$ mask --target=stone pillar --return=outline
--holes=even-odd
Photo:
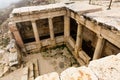
[[[53,46],[56,44],[55,41],[54,33],[53,24],[52,18],[48,18],[49,28],[50,32],[51,44]]]
[[[65,43],[67,41],[70,36],[70,17],[66,14],[64,17],[64,35]]]
[[[25,52],[26,52],[26,50],[21,36],[17,27],[15,23],[10,22],[9,24],[9,28],[11,32],[12,33],[14,38],[15,38],[16,42],[21,49]]]
[[[82,32],[83,34],[82,29],[83,31],[82,26],[78,21],[77,24],[78,22],[77,32],[76,43],[75,48],[75,52],[77,56],[78,54],[78,53],[81,49],[82,51]]]
[[[39,35],[37,27],[35,20],[32,20],[34,21],[30,21],[32,22],[32,26],[35,38],[37,46],[37,47],[39,50],[41,46],[40,43]]]
[[[95,59],[97,59],[101,57],[101,55],[104,45],[104,43],[105,41],[103,37],[99,35],[98,38],[96,46],[93,57],[93,61]]]

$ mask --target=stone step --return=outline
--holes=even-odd
[[[34,76],[35,78],[39,76],[40,75],[39,70],[39,63],[37,59],[35,59],[33,63],[34,71]]]
[[[28,80],[34,80],[34,72],[33,63],[30,63],[29,67],[28,68],[29,72],[28,70],[29,73],[28,76]]]
[[[24,67],[26,68],[23,68],[23,74],[21,78],[21,80],[28,80],[28,67]]]
[[[77,61],[81,66],[83,65],[87,65],[89,62],[90,58],[84,51],[80,51],[79,54],[79,58],[75,56],[74,51],[74,49],[68,44],[70,43],[66,43],[66,45],[68,48],[70,50]]]
[[[32,60],[25,65],[28,67],[28,80],[33,80],[40,75],[39,70],[39,64],[37,59],[34,59]]]
[[[27,63],[26,63],[25,67],[23,69],[23,77],[22,75],[21,80],[33,80],[40,75],[39,70],[39,63],[37,59],[35,59],[31,61]]]
[[[81,65],[80,63],[81,67],[83,65],[87,65],[89,62],[91,58],[82,50],[80,51],[79,52],[79,57],[81,60]]]
[[[67,48],[72,52],[74,51],[74,50],[69,43],[66,43]]]

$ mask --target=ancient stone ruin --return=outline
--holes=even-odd
[[[116,9],[108,10],[104,10],[102,6],[92,5],[82,2],[77,1],[77,2],[69,1],[71,2],[61,3],[52,4],[41,6],[35,6],[16,8],[11,12],[10,17],[9,28],[11,36],[11,40],[6,50],[8,51],[9,55],[14,56],[20,56],[18,57],[10,57],[9,62],[13,62],[8,64],[10,65],[9,66],[16,64],[22,65],[22,72],[21,76],[20,74],[21,80],[119,80],[120,70],[119,68],[120,64],[120,57],[118,53],[120,52],[120,17],[120,12]],[[39,62],[43,60],[42,59],[39,55],[38,57],[37,53],[41,53],[42,56],[55,66],[55,72],[54,70],[47,73],[43,71],[46,70],[49,70],[50,65],[44,63],[46,62]],[[24,59],[24,56],[27,56],[32,54],[35,54],[32,56]],[[44,66],[48,66],[43,70],[42,70]],[[36,54],[35,58],[37,59],[32,60]],[[61,69],[58,68],[58,64],[59,65]]]

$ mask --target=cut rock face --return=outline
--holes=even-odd
[[[96,75],[100,80],[120,80],[120,59],[119,55],[115,56],[116,55],[111,55],[113,56],[110,56],[103,58],[97,60],[91,61],[88,67],[91,68],[91,69]]]
[[[83,66],[83,67],[76,68],[74,67],[69,68],[62,72],[60,77],[61,79],[62,80],[98,80],[98,79],[94,74],[89,68]]]

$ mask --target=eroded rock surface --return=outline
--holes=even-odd
[[[92,70],[96,75],[99,79],[100,80],[120,80],[120,57],[117,57],[120,55],[114,56],[116,55],[111,55],[113,56],[109,56],[98,60],[91,61],[89,65],[89,68],[93,69]]]
[[[57,72],[54,72],[47,74],[37,77],[35,80],[60,80],[59,77],[58,73]]]
[[[61,80],[98,80],[98,79],[95,75],[91,70],[91,69],[84,66],[80,67],[77,68],[73,67],[69,68],[62,72],[60,76]]]

